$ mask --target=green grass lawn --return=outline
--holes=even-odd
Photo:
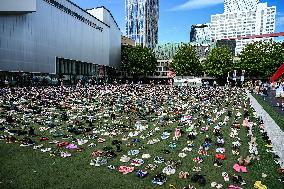
[[[214,181],[223,184],[226,189],[232,182],[225,182],[221,175],[223,171],[227,172],[231,175],[235,174],[243,176],[247,184],[242,188],[252,188],[255,181],[260,180],[271,189],[284,187],[277,179],[278,175],[276,171],[278,167],[273,160],[274,155],[266,152],[265,142],[262,138],[258,126],[254,130],[254,135],[257,139],[260,160],[248,167],[249,173],[235,173],[232,167],[237,160],[239,156],[232,155],[231,148],[231,142],[236,141],[229,136],[230,131],[230,127],[235,120],[233,115],[226,126],[222,128],[222,132],[226,141],[225,146],[227,159],[223,163],[223,167],[219,168],[213,166],[213,162],[216,148],[215,141],[216,141],[212,131],[215,124],[212,124],[208,132],[204,134],[198,134],[197,138],[194,142],[195,148],[184,158],[179,158],[178,153],[186,146],[187,140],[185,133],[177,142],[177,148],[172,150],[168,146],[173,135],[167,140],[162,140],[158,143],[154,145],[146,145],[148,139],[142,140],[137,146],[131,147],[125,146],[131,139],[127,142],[123,140],[122,149],[124,151],[118,153],[118,157],[109,160],[109,164],[113,165],[117,167],[121,165],[129,165],[129,163],[122,163],[118,159],[130,149],[137,149],[141,144],[145,145],[145,149],[136,157],[141,157],[142,153],[149,153],[152,157],[145,161],[144,165],[135,169],[142,169],[149,163],[153,163],[153,159],[157,154],[163,157],[167,160],[182,160],[182,165],[178,167],[175,174],[168,177],[168,181],[162,186],[157,186],[151,183],[152,178],[157,174],[161,172],[165,165],[161,164],[156,170],[151,172],[146,178],[142,179],[135,176],[135,172],[125,175],[123,175],[116,170],[109,170],[106,166],[96,167],[89,165],[91,158],[91,153],[95,150],[101,149],[106,146],[111,146],[111,141],[115,139],[121,139],[122,135],[113,138],[105,137],[106,142],[102,144],[98,144],[95,140],[87,143],[93,142],[97,143],[97,147],[88,147],[87,144],[82,146],[86,149],[82,152],[71,152],[72,156],[64,159],[60,157],[52,157],[47,153],[43,153],[38,150],[34,150],[29,147],[20,147],[19,143],[7,144],[2,140],[0,144],[0,189],[12,188],[15,189],[50,188],[54,188],[58,189],[63,188],[101,189],[116,188],[129,188],[133,189],[154,188],[169,188],[169,183],[177,187],[175,188],[182,188],[191,184],[198,188],[211,188],[210,183]],[[207,182],[206,186],[201,187],[197,184],[191,183],[190,179],[182,180],[178,178],[179,171],[188,171],[191,177],[193,175],[192,168],[199,165],[202,169],[201,174],[205,175]],[[206,135],[209,135],[213,140],[213,146],[209,151],[209,156],[205,158],[204,162],[200,164],[195,163],[191,160],[198,155],[198,148],[204,141]],[[242,143],[240,154],[244,156],[248,155],[248,145],[247,130],[242,126],[239,133]],[[174,133],[177,123],[173,123],[166,126],[160,126],[160,131],[156,132],[150,139],[159,138],[164,130],[170,130]],[[55,146],[47,143],[38,141],[39,137],[44,136],[52,138],[47,131],[42,132],[35,130],[38,136],[34,137],[38,144],[42,144],[55,148]],[[149,129],[154,128],[154,125],[160,125],[154,120],[149,123]],[[171,150],[171,154],[165,154],[161,151],[165,149]],[[262,173],[268,174],[266,178],[261,177]],[[56,138],[58,140],[71,142],[71,139],[64,140]],[[194,114],[194,117],[199,117],[199,112]],[[217,120],[220,121],[224,119],[224,115]],[[233,114],[238,113],[234,109]],[[238,121],[242,124],[242,118]],[[107,122],[111,123],[110,118]],[[39,125],[33,125],[37,128]]]
[[[280,114],[280,113],[275,110],[275,107],[272,107],[268,102],[264,101],[262,97],[258,95],[254,94],[253,95],[258,102],[263,108],[271,117],[277,124],[282,130],[283,132],[284,130],[284,116]]]

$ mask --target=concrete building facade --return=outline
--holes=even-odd
[[[256,4],[256,9],[246,9],[246,7],[252,7],[250,6],[245,6],[239,10],[232,10],[228,7],[235,7],[233,5],[228,6],[228,3],[234,1],[226,1],[225,8],[226,12],[222,14],[212,15],[211,18],[211,38],[215,41],[223,39],[244,37],[257,35],[268,34],[274,33],[275,29],[275,24],[276,6],[268,7],[266,3],[260,3]],[[246,45],[246,44],[261,40],[269,40],[272,38],[259,39],[256,38],[252,39],[244,39],[236,40],[236,49],[235,54],[238,55]],[[247,5],[250,5],[249,1],[254,4],[259,1],[243,0],[243,2],[247,2]]]
[[[111,14],[106,8],[102,7],[88,11],[84,10],[69,0],[28,0],[30,7],[25,7],[24,10],[18,8],[25,4],[22,0],[1,0],[0,19],[0,71],[13,71],[58,74],[91,75],[96,75],[98,71],[98,66],[106,66],[114,68],[118,68],[120,63],[121,41],[121,33],[119,28]],[[8,10],[4,12],[3,5],[7,3]],[[13,1],[15,7],[8,5]]]
[[[236,12],[240,12],[254,10],[256,9],[259,2],[259,0],[224,0],[224,11],[225,13]]]

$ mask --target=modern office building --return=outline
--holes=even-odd
[[[259,2],[259,0],[224,0],[224,11],[225,13],[234,12],[243,12],[245,11],[256,10],[256,8]]]
[[[121,45],[124,46],[130,46],[134,47],[135,45],[135,41],[134,40],[124,36],[121,36]]]
[[[101,7],[90,10],[84,10],[69,0],[1,0],[0,11],[0,71],[17,72],[42,73],[68,75],[76,76],[80,75],[82,76],[101,75],[106,69],[106,67],[119,68],[121,52],[121,32],[115,20],[112,15],[105,7]]]
[[[211,29],[210,24],[196,24],[191,26],[190,37],[190,42],[194,42],[200,44],[206,44],[211,42]]]
[[[154,50],[155,57],[157,58],[157,66],[155,76],[158,77],[163,78],[167,78],[168,73],[169,71],[169,67],[172,62],[174,56],[178,50],[182,45],[182,43],[165,43],[167,44],[163,44],[157,45],[155,49]]]
[[[233,38],[245,37],[250,36],[274,33],[275,29],[275,24],[276,6],[268,7],[266,3],[257,3],[259,1],[246,0],[241,1],[225,1],[227,4],[225,4],[225,13],[221,14],[213,15],[211,17],[211,34],[212,40],[217,41],[217,40]],[[262,40],[269,40],[272,38],[266,38],[262,39],[256,38],[250,39],[236,39],[236,49],[235,54],[238,55],[242,50],[246,44],[251,43],[255,41]],[[236,11],[234,8],[232,11],[230,7],[234,7],[236,2],[242,2],[246,4],[252,6],[244,6],[249,8],[245,9],[245,8],[240,9],[240,11]],[[255,3],[256,3],[256,9],[251,9]],[[234,4],[229,4],[230,2]]]
[[[125,10],[126,14],[125,18],[126,26],[126,37],[127,37],[134,40],[136,44],[137,44],[148,47],[149,48],[154,49],[156,45],[158,42],[158,31],[159,9],[159,0],[125,0]]]

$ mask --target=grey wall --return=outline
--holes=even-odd
[[[103,22],[110,26],[110,30],[108,30],[109,36],[109,45],[110,49],[109,50],[109,54],[110,66],[116,68],[120,65],[117,64],[120,63],[121,59],[121,36],[122,34],[117,24],[109,11],[104,7],[98,7],[100,8],[96,8],[88,10],[89,13],[95,16]]]
[[[9,12],[32,12],[36,11],[36,0],[0,0],[0,11]]]
[[[111,44],[109,34],[116,31],[110,31],[110,27],[91,16],[69,2],[65,0],[56,0],[60,3],[81,15],[103,28],[102,32],[73,17],[42,0],[37,0],[36,12],[23,15],[14,15],[12,16],[0,15],[0,70],[7,71],[41,72],[48,73],[56,73],[55,57],[58,57],[92,63],[110,66],[110,51],[116,51],[116,57],[118,52],[120,58],[120,46],[118,50],[118,44]],[[119,62],[116,61],[111,64],[112,67],[119,67]],[[118,42],[116,39],[114,42]]]
[[[109,31],[109,38],[110,54],[109,52],[110,66],[113,67],[117,67],[117,62],[120,62],[121,58],[121,36],[122,34],[115,21],[108,10],[102,8],[103,10],[103,17],[104,23],[107,23],[110,27],[111,28]]]

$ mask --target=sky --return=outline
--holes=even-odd
[[[189,36],[191,25],[196,24],[210,23],[211,15],[216,14],[220,14],[224,12],[224,0],[160,0],[160,6],[159,29],[159,43],[178,42],[189,42]],[[104,6],[111,11],[123,34],[125,34],[125,0],[71,0],[82,8],[85,9],[93,8],[101,6]],[[284,32],[284,0],[260,0],[260,2],[267,2],[269,6],[277,6],[276,23],[276,28],[275,32]],[[282,38],[278,38],[278,40],[283,40],[283,36]]]

